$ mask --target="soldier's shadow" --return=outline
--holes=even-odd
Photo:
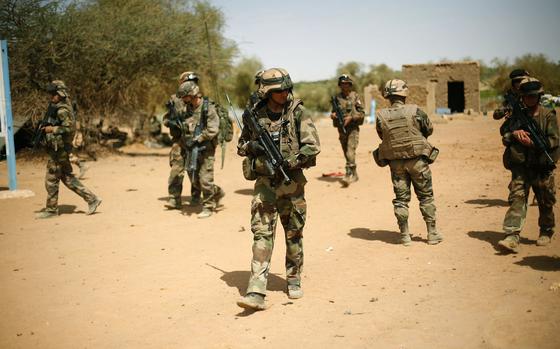
[[[521,260],[513,263],[522,266],[528,266],[533,269],[541,271],[556,271],[560,270],[560,258],[556,256],[526,256]]]
[[[233,192],[240,195],[246,195],[250,196],[253,195],[254,191],[252,188],[247,188],[249,189],[239,189]]]
[[[200,213],[202,210],[202,205],[190,206],[187,204],[191,201],[191,196],[181,196],[182,206],[180,212],[182,215],[189,216]],[[158,199],[156,200],[162,201],[166,201],[170,198],[167,196],[163,197],[156,198]],[[165,207],[162,208],[165,210],[172,211],[176,209],[172,209]]]
[[[464,202],[468,204],[479,205],[486,208],[487,207],[505,207],[509,206],[509,204],[506,200],[498,199],[478,198],[480,199],[475,199],[467,200]]]
[[[190,201],[191,200],[191,196],[181,196],[181,199],[183,203],[186,203]],[[169,196],[163,196],[165,197],[161,197],[157,198],[157,200],[162,201],[167,201],[169,198]]]
[[[400,244],[400,233],[395,231],[381,230],[373,230],[366,228],[352,228],[348,235],[353,238],[361,239],[371,241],[380,241],[384,242],[388,244]],[[412,236],[412,240],[415,241],[426,242],[427,240],[422,238],[419,236]]]
[[[334,183],[341,182],[342,178],[343,177],[333,176],[320,176],[315,178],[317,179],[317,180],[326,182],[330,183]]]
[[[76,211],[77,206],[73,205],[66,205],[62,204],[64,205],[58,205],[58,209],[59,215],[69,214],[78,213],[84,213],[86,212],[79,210],[80,211]],[[45,209],[40,209],[42,210],[35,211],[35,213],[43,212],[44,210]]]
[[[251,272],[249,270],[239,271],[232,271],[228,272],[213,265],[205,263],[210,267],[222,273],[220,279],[226,283],[230,287],[237,288],[239,295],[244,297]],[[275,291],[286,292],[287,282],[284,278],[270,272],[268,276],[267,291]],[[239,316],[247,316],[255,312],[251,310],[245,310],[236,315]]]
[[[471,231],[467,233],[469,237],[478,239],[482,241],[488,242],[499,254],[508,254],[509,252],[501,248],[498,244],[499,241],[506,237],[503,232],[486,231]],[[533,244],[536,242],[533,240],[531,240],[525,237],[520,237],[520,243],[525,244]]]
[[[80,213],[84,213],[84,211],[76,211],[77,206],[73,205],[60,205],[58,206],[59,214],[61,215],[65,214]]]

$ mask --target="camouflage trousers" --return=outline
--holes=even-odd
[[[352,170],[356,168],[356,151],[358,146],[359,140],[359,128],[353,129],[348,129],[346,134],[339,130],[339,139],[346,161],[346,170]]]
[[[174,142],[171,148],[169,156],[169,162],[171,169],[170,174],[168,180],[168,192],[170,196],[176,198],[180,203],[183,186],[183,182],[185,170],[186,151],[184,147],[181,146],[179,142]],[[199,189],[194,187],[191,183],[191,197],[196,198],[200,198],[201,193]]]
[[[254,292],[266,295],[267,281],[270,268],[270,264],[275,238],[275,233],[278,217],[284,229],[286,245],[286,252],[285,263],[287,284],[300,285],[303,262],[303,230],[306,218],[306,202],[304,196],[304,188],[306,180],[301,169],[288,172],[293,181],[288,185],[267,177],[258,177],[255,184],[251,210],[251,228],[253,235],[253,256],[251,264],[251,272],[247,292]]]
[[[391,170],[391,176],[395,197],[393,201],[394,213],[397,219],[398,223],[403,223],[408,221],[409,214],[408,211],[408,205],[411,199],[411,182],[419,202],[419,206],[425,223],[431,223],[436,221],[436,208],[434,202],[431,171],[427,162],[424,158],[420,157],[412,159],[391,160],[389,163]]]
[[[51,159],[48,161],[45,181],[45,186],[47,193],[46,210],[52,212],[57,212],[59,187],[60,180],[67,187],[89,203],[95,200],[96,196],[75,177],[73,173],[71,164],[67,155],[56,159]]]
[[[555,225],[555,217],[553,208],[556,201],[554,177],[553,173],[542,175],[531,169],[522,167],[522,168],[512,168],[512,179],[509,185],[510,192],[509,197],[511,204],[505,216],[503,224],[503,228],[506,234],[519,233],[522,229],[526,218],[529,194],[530,189],[532,188],[538,203],[539,213],[539,217],[538,222],[541,234],[552,235]]]
[[[193,174],[188,174],[191,179],[191,193],[198,193],[198,197],[202,196],[202,201],[201,201],[203,208],[213,210],[217,207],[216,197],[222,195],[224,190],[214,183],[214,177],[215,149],[214,145],[208,144],[206,149],[199,154],[197,167],[197,171]],[[185,161],[190,161],[190,150],[186,151]]]

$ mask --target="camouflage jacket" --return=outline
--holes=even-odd
[[[276,120],[271,120],[266,103],[256,111],[258,122],[274,138],[278,139],[280,150],[284,158],[288,161],[290,169],[306,168],[314,165],[316,157],[320,152],[320,143],[318,133],[314,124],[310,116],[306,111],[301,100],[295,100],[289,101],[280,117]],[[249,156],[247,149],[247,145],[249,141],[256,140],[256,135],[250,133],[249,127],[243,127],[238,143],[238,154],[242,156]],[[243,118],[247,117],[246,113]]]
[[[208,102],[208,109],[207,113],[206,126],[203,130],[199,140],[199,142],[207,142],[216,147],[218,141],[217,138],[220,123],[218,114],[215,103],[209,99]],[[190,112],[184,122],[185,126],[185,136],[187,140],[193,137],[196,127],[200,122],[202,114],[203,102],[202,98],[199,106],[195,108],[188,108]]]
[[[63,149],[69,152],[72,147],[72,142],[75,131],[75,119],[72,104],[69,98],[66,98],[55,104],[50,102],[48,107],[47,114],[49,109],[56,110],[48,117],[47,124],[54,127],[53,132],[45,135],[45,143],[50,154],[55,153]]]
[[[336,95],[339,105],[345,117],[349,115],[352,117],[352,121],[348,125],[346,129],[350,130],[359,128],[359,125],[363,124],[365,114],[362,101],[358,93],[351,91],[348,96],[344,97],[341,92]],[[338,119],[334,118],[333,121],[333,126],[339,128]],[[335,112],[334,107],[332,112]]]
[[[537,168],[543,167],[546,163],[545,156],[532,146],[527,147],[516,141],[510,129],[504,129],[503,142],[506,148],[504,155],[504,163],[508,169],[512,166],[521,165]],[[538,125],[543,131],[549,143],[551,157],[556,162],[559,156],[560,134],[555,110],[544,107],[539,105],[537,113],[534,117]]]

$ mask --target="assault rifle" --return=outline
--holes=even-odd
[[[339,128],[341,129],[344,134],[347,134],[346,129],[344,125],[344,114],[341,109],[336,96],[332,96],[331,99],[332,106],[337,118]]]
[[[206,145],[197,142],[193,142],[187,145],[191,148],[190,155],[186,170],[190,177],[191,177],[191,181],[194,180],[195,173],[198,168],[198,161],[200,153],[206,149]],[[207,122],[208,106],[208,98],[204,97],[203,99],[202,106],[200,121],[195,127],[193,135],[193,139],[198,139],[201,135],[203,131],[206,127]]]
[[[32,151],[34,152],[39,145],[42,141],[45,135],[44,127],[49,126],[55,126],[55,119],[57,108],[50,102],[47,110],[43,118],[39,122],[35,128],[33,135],[32,144],[33,146]]]
[[[527,108],[521,106],[519,100],[512,95],[505,94],[506,100],[512,108],[512,114],[510,118],[510,131],[512,132],[516,130],[526,130],[536,149],[540,152],[545,155],[547,168],[555,169],[556,167],[552,158],[549,152],[550,146],[548,139],[533,117],[527,115]]]
[[[284,168],[284,162],[285,162],[280,150],[267,130],[262,127],[258,122],[258,119],[256,114],[256,110],[263,106],[266,100],[261,100],[251,109],[246,109],[242,116],[243,120],[243,125],[248,128],[253,135],[255,135],[257,140],[264,149],[266,158],[265,165],[270,174],[273,176],[280,172],[286,184],[291,183],[291,179],[287,174]],[[240,123],[235,113],[233,113],[239,125]]]

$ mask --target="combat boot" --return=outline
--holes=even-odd
[[[541,232],[539,237],[535,244],[538,246],[546,246],[550,244],[552,238],[553,232],[548,231],[550,232]]]
[[[43,211],[38,213],[35,217],[37,219],[44,219],[56,217],[59,215],[58,210],[53,211],[49,210],[45,210]]]
[[[351,169],[351,175],[349,179],[349,183],[353,183],[358,181],[359,178],[357,173],[357,169],[355,167]]]
[[[426,222],[428,234],[428,244],[433,245],[437,244],[443,241],[443,237],[436,229],[436,223],[434,222],[428,222],[427,224]]]
[[[176,209],[180,210],[182,205],[181,202],[180,198],[170,197],[165,205],[166,208],[171,209]]]
[[[92,201],[88,203],[88,210],[86,213],[86,215],[91,215],[96,212],[97,207],[102,203],[102,200],[100,198],[96,197],[94,197],[96,198]]]
[[[211,216],[212,216],[213,212],[211,209],[205,208],[197,215],[197,218],[202,219],[207,218]]]
[[[288,298],[291,299],[298,299],[303,297],[303,292],[301,288],[301,285],[297,284],[295,285],[288,285],[287,288]]]
[[[501,246],[509,251],[516,253],[520,252],[519,251],[519,242],[520,240],[519,233],[512,233],[507,235],[504,239],[499,241],[497,245]]]
[[[401,236],[401,240],[400,241],[403,246],[410,246],[412,241],[411,238],[409,231],[408,222],[406,221],[404,222],[400,222],[398,223]]]
[[[259,293],[250,292],[244,297],[237,301],[237,305],[245,309],[254,310],[265,310],[266,308],[265,302],[264,298],[265,296]]]
[[[346,167],[346,170],[345,175],[341,180],[342,186],[344,187],[348,187],[352,180],[351,179],[352,175],[352,171],[350,167]]]

